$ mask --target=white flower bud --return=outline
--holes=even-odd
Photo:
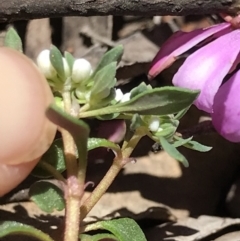
[[[149,126],[148,126],[150,131],[154,132],[158,131],[158,130],[160,126],[160,121],[159,117],[153,116],[152,116],[149,122]]]
[[[122,89],[115,89],[115,95],[116,93],[115,97],[115,101],[117,101],[117,102],[121,101],[122,97],[123,99],[123,94],[121,90]]]
[[[38,55],[37,60],[37,64],[41,72],[43,73],[46,78],[51,80],[52,79],[56,78],[57,74],[56,70],[55,70],[50,61],[50,50],[44,50]]]
[[[124,94],[120,102],[122,102],[120,103],[126,102],[130,100],[131,93],[129,93],[131,92]]]
[[[91,76],[92,72],[92,68],[91,64],[85,59],[81,58],[80,59],[76,59],[74,62],[72,72],[72,80],[76,83],[80,83],[82,81],[87,79]]]

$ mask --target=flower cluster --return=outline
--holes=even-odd
[[[173,84],[177,86],[201,91],[200,95],[194,103],[198,108],[211,114],[213,124],[216,130],[224,137],[230,141],[235,142],[240,142],[240,102],[238,97],[240,88],[240,72],[238,66],[240,62],[240,29],[233,29],[230,23],[223,23],[204,29],[198,29],[188,33],[179,31],[172,35],[163,45],[153,61],[149,73],[149,78],[153,78],[163,70],[168,67],[178,58],[183,54],[190,50],[190,54],[179,69],[173,78]]]
[[[50,50],[45,50],[40,53],[37,59],[38,66],[43,73],[52,88],[54,92],[61,92],[65,90],[72,92],[80,105],[86,105],[93,107],[98,107],[105,106],[112,102],[123,102],[122,98],[127,98],[121,92],[121,90],[116,90],[114,87],[116,83],[116,79],[115,78],[117,62],[110,63],[105,66],[98,66],[96,70],[94,71],[89,61],[83,58],[76,59],[69,53],[65,53],[65,57],[62,57],[61,53],[55,46]],[[57,97],[57,104],[61,107],[61,100]]]

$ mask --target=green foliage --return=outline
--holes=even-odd
[[[52,46],[50,50],[50,60],[52,65],[57,72],[57,73],[62,80],[65,80],[65,74],[63,62],[62,55],[58,48],[54,46]]]
[[[44,241],[54,241],[49,235],[31,226],[13,221],[5,221],[0,223],[0,238],[2,238],[9,235],[23,235],[33,237],[39,240]]]
[[[112,220],[104,221],[97,222],[93,224],[89,225],[88,231],[93,230],[103,229],[110,232],[116,237],[118,241],[130,241],[128,240],[135,241],[147,241],[144,234],[141,229],[138,225],[133,219],[127,218],[119,218],[121,219],[116,219]]]
[[[207,152],[211,150],[213,148],[205,145],[203,145],[195,141],[191,141],[193,140],[190,141],[183,145],[186,147],[193,150],[201,152]]]
[[[136,87],[132,89],[130,93],[131,93],[131,98],[132,98],[144,92],[152,89],[153,88],[149,85],[147,85],[143,82],[141,83]]]
[[[51,213],[56,210],[59,211],[63,210],[65,208],[65,204],[63,196],[63,192],[60,188],[53,184],[49,182],[45,181],[40,181],[35,183],[30,187],[29,194],[31,200],[34,201],[41,210],[48,213]]]
[[[187,160],[178,150],[163,137],[160,137],[160,142],[163,149],[172,157],[181,162],[182,162],[185,167],[189,167],[187,166],[189,165]]]
[[[99,71],[106,66],[114,62],[119,62],[123,54],[123,47],[122,45],[118,45],[109,51],[104,54],[93,74],[93,79],[98,72]]]
[[[178,147],[185,145],[190,141],[191,141],[193,137],[188,138],[186,139],[178,138],[174,137],[178,140],[174,142],[173,145],[173,146],[177,148]]]
[[[104,234],[89,235],[85,234],[81,234],[80,237],[81,241],[96,241],[105,240],[105,239],[109,240],[109,239],[118,241],[114,235],[106,233],[102,233]]]
[[[45,167],[45,163],[47,163],[57,170],[57,171],[61,173],[66,170],[65,162],[65,158],[63,148],[63,144],[62,139],[58,139],[54,141],[50,147],[41,158],[40,162],[37,165],[33,170],[31,174],[37,177],[41,178],[45,178],[52,177],[52,175]]]
[[[141,115],[165,115],[172,114],[176,113],[189,106],[195,100],[199,93],[198,91],[194,91],[186,89],[175,87],[163,87],[161,88],[157,88],[149,90],[135,96],[127,102],[117,104],[100,109],[83,113],[82,115],[92,116],[99,115],[103,115],[117,113],[129,113],[133,114],[137,113]]]
[[[18,51],[23,52],[22,42],[21,39],[18,34],[14,28],[10,27],[7,32],[4,40],[4,46],[14,49]]]
[[[93,79],[94,80],[94,84],[91,90],[90,102],[98,101],[99,99],[101,100],[109,96],[111,88],[115,87],[116,81],[115,77],[116,73],[116,62],[112,62],[101,69],[97,72]]]
[[[88,141],[88,151],[101,147],[103,147],[108,148],[112,150],[116,153],[118,154],[116,155],[120,155],[121,151],[120,146],[108,140],[101,138],[89,138]]]
[[[68,64],[70,69],[70,74],[72,71],[73,65],[75,60],[73,56],[71,56],[73,55],[68,52],[66,50],[64,53],[64,56]]]

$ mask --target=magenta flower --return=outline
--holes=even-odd
[[[153,61],[149,73],[149,78],[153,78],[163,70],[168,67],[181,55],[196,46],[197,50],[190,54],[173,78],[173,84],[180,87],[201,90],[200,95],[194,103],[198,108],[211,114],[214,127],[225,138],[233,142],[240,142],[240,100],[238,92],[240,91],[240,73],[236,68],[240,61],[240,29],[233,30],[230,23],[223,23],[204,29],[198,29],[188,33],[180,32],[176,33],[165,42],[156,56]]]

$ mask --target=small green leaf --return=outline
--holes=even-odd
[[[187,144],[188,142],[192,140],[193,137],[187,138],[188,139],[184,139],[177,137],[174,138],[177,139],[172,145],[176,148]]]
[[[7,32],[4,40],[4,46],[14,49],[18,51],[23,52],[22,42],[21,39],[18,34],[14,28],[10,27]]]
[[[102,233],[104,234],[98,234],[91,236],[92,235],[82,234],[80,236],[81,241],[98,241],[108,239],[114,240],[118,241],[118,240],[114,235],[106,233]]]
[[[179,120],[186,114],[189,109],[190,109],[191,105],[182,110],[177,113],[174,118],[175,120]]]
[[[115,93],[115,89],[113,88],[109,89],[106,89],[100,93],[96,95],[98,96],[91,94],[90,104],[93,108],[94,109],[98,109],[108,105],[114,100],[116,94]],[[104,96],[108,95],[107,97],[103,98]]]
[[[63,62],[62,55],[58,48],[54,46],[52,46],[50,50],[50,59],[51,63],[57,72],[59,76],[63,79],[65,79],[65,75]]]
[[[5,221],[0,223],[0,238],[2,238],[9,235],[24,235],[36,238],[37,239],[43,241],[54,241],[49,235],[31,226],[13,221]]]
[[[63,191],[55,185],[49,182],[45,181],[41,181],[34,183],[30,188],[29,193],[30,199],[36,203],[39,208],[45,212],[50,213],[51,213],[55,210],[61,211],[65,208],[65,204],[63,196]]]
[[[116,119],[119,115],[119,113],[115,113],[113,114],[98,116],[96,116],[97,119],[105,121],[103,120],[111,120]]]
[[[65,51],[64,54],[64,56],[68,64],[70,69],[70,73],[72,73],[72,70],[75,59],[72,54],[68,53],[70,52]]]
[[[63,143],[62,139],[58,139],[54,141],[48,150],[44,154],[41,158],[40,161],[31,173],[33,175],[37,177],[44,178],[52,177],[52,176],[47,170],[43,168],[42,162],[45,162],[49,164],[59,172],[61,173],[66,170],[65,162],[65,158],[63,148]]]
[[[112,233],[116,237],[118,241],[147,241],[145,236],[141,229],[138,225],[133,219],[127,218],[121,218],[119,219],[110,220],[106,221],[102,221],[89,225],[88,226],[88,231],[93,230],[103,229],[107,230]]]
[[[105,98],[110,94],[108,92],[107,96],[101,95],[101,93],[102,93],[106,90],[110,91],[111,88],[115,86],[116,82],[115,76],[116,74],[116,62],[112,62],[98,71],[94,77],[94,84],[91,90],[91,97],[94,101],[94,98],[100,99]]]
[[[93,78],[95,76],[97,72],[106,66],[113,62],[119,62],[123,54],[123,46],[121,45],[119,45],[115,47],[111,49],[111,50],[104,54],[93,74]]]
[[[163,137],[159,137],[160,142],[162,147],[170,156],[179,161],[182,162],[185,167],[188,167],[189,165],[187,160],[178,150]]]
[[[140,84],[140,85],[136,87],[131,90],[131,98],[132,98],[148,90],[150,90],[153,88],[149,85],[147,85],[143,82],[141,83]]]
[[[200,92],[187,89],[176,87],[163,87],[161,88],[156,88],[151,90],[145,91],[145,92],[134,97],[130,100],[126,102],[110,106],[96,110],[88,111],[81,114],[80,113],[80,117],[86,117],[116,113],[133,113],[131,114],[137,113],[143,115],[164,115],[173,114],[178,112],[192,104]]]
[[[117,153],[117,155],[120,155],[121,154],[121,150],[119,146],[119,145],[116,144],[106,139],[100,138],[88,138],[88,151],[101,147],[109,148],[110,149]]]
[[[189,143],[184,144],[184,146],[190,149],[195,150],[201,152],[207,152],[211,150],[213,148],[208,146],[198,143],[200,142],[192,141],[187,142]]]
[[[137,128],[142,127],[146,125],[140,116],[141,115],[136,114],[135,113],[132,117],[131,121],[130,126],[129,125],[131,131],[135,131]]]

